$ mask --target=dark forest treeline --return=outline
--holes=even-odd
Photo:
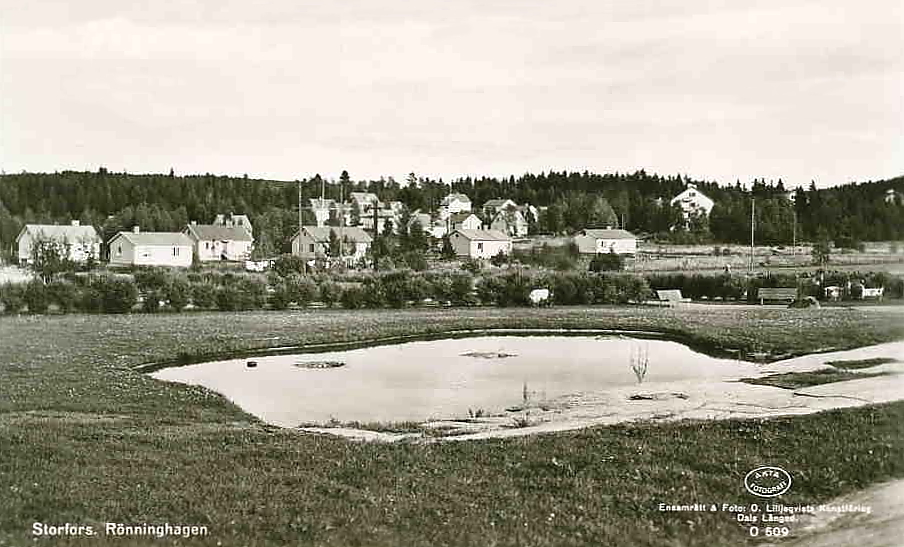
[[[755,181],[749,188],[690,179],[682,176],[661,176],[640,171],[629,174],[606,174],[554,172],[503,178],[465,178],[454,181],[450,189],[468,194],[476,208],[489,199],[504,197],[538,206],[551,206],[537,227],[544,231],[567,232],[586,227],[574,225],[587,215],[573,214],[575,208],[603,197],[625,228],[639,233],[664,234],[675,220],[675,212],[668,207],[668,201],[692,182],[716,203],[708,221],[693,223],[687,228],[699,241],[744,242],[749,238],[751,196],[756,198],[757,242],[774,244],[791,243],[795,215],[798,240],[832,239],[867,240],[904,239],[904,214],[899,195],[893,203],[886,203],[886,190],[893,189],[904,195],[904,177],[825,189],[799,188],[792,203],[782,182]],[[105,238],[136,223],[146,230],[179,230],[189,221],[210,222],[217,213],[244,213],[250,215],[260,244],[277,252],[297,222],[298,182],[209,175],[142,174],[112,173],[102,168],[96,172],[23,173],[0,175],[0,244],[8,250],[25,222],[61,223],[76,219],[100,228]],[[341,181],[324,182],[318,176],[302,181],[303,198],[319,197],[323,188],[327,198],[336,199],[353,191],[372,191],[384,201],[400,200],[411,209],[434,210],[450,190],[449,183],[409,175],[403,185],[391,178],[374,181],[354,181],[344,172]]]

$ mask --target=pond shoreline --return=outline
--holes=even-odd
[[[321,353],[359,349],[412,342],[467,338],[496,335],[531,336],[577,336],[596,335],[623,336],[677,342],[693,350],[715,358],[734,358],[751,357],[758,362],[773,362],[802,355],[831,352],[840,349],[834,347],[820,348],[807,354],[758,352],[743,354],[743,350],[721,346],[683,332],[664,330],[649,330],[582,328],[485,328],[481,329],[455,329],[425,333],[407,334],[352,340],[284,346],[278,346],[225,352],[203,353],[181,353],[176,358],[140,364],[130,368],[136,372],[151,373],[167,368],[192,365],[212,361],[298,354]]]
[[[739,381],[681,381],[656,384],[652,390],[640,385],[573,394],[542,404],[531,404],[522,409],[480,418],[425,421],[413,431],[374,430],[365,428],[306,426],[294,429],[311,434],[336,436],[355,441],[382,442],[437,442],[497,439],[570,431],[596,426],[629,423],[657,423],[694,420],[758,419],[810,414],[830,410],[894,402],[904,399],[904,362],[899,360],[861,370],[861,375],[853,373],[851,379],[798,389],[789,389],[751,384]],[[837,358],[859,358],[864,356],[889,355],[904,359],[904,342],[893,342],[827,354],[810,354],[780,362],[761,365],[761,376],[773,375],[775,364],[786,370],[799,372],[826,369],[825,360]]]

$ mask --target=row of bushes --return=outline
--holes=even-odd
[[[233,311],[269,308],[285,309],[292,305],[304,307],[314,302],[351,309],[364,308],[399,308],[428,299],[457,306],[478,305],[517,306],[530,305],[530,290],[547,287],[551,293],[551,303],[562,305],[619,304],[644,301],[652,297],[655,289],[680,289],[685,297],[696,299],[741,299],[746,295],[753,302],[760,287],[800,287],[802,296],[824,297],[822,287],[830,285],[846,286],[847,281],[869,287],[884,286],[888,298],[904,298],[904,279],[884,273],[861,274],[845,272],[827,272],[815,277],[775,274],[750,280],[738,275],[709,276],[698,274],[655,274],[644,277],[621,273],[505,271],[476,277],[467,272],[416,272],[409,270],[341,276],[304,276],[291,272],[284,277],[277,275],[212,273],[199,274],[150,269],[129,275],[73,276],[46,284],[38,281],[0,286],[0,302],[7,313],[16,313],[26,309],[33,313],[45,313],[52,305],[62,312],[124,313],[131,311],[141,300],[141,309],[147,313],[166,309],[179,312],[187,307]]]
[[[646,277],[652,289],[680,289],[683,296],[694,299],[741,299],[745,297],[751,302],[755,302],[759,288],[790,287],[799,287],[801,297],[812,296],[821,299],[825,298],[824,287],[832,286],[845,287],[849,285],[868,287],[885,287],[884,295],[888,298],[904,298],[904,278],[884,272],[871,272],[867,273],[834,271],[813,274],[773,273],[748,280],[742,275],[724,275],[716,276],[700,274],[651,274]],[[856,297],[856,291],[846,292],[849,297]]]

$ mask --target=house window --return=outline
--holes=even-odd
[[[484,250],[483,246],[483,242],[478,242],[477,244],[477,248],[478,252],[482,252]]]
[[[173,250],[173,256],[179,256],[179,251],[181,250],[177,247],[174,247]]]
[[[309,251],[310,253],[314,253],[315,251],[315,243],[314,245],[313,243],[309,245]]]
[[[117,255],[120,256],[122,255],[122,247],[120,243],[117,248]]]

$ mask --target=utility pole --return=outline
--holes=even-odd
[[[751,202],[751,216],[750,249],[750,260],[749,271],[751,278],[754,271],[754,248],[755,226],[755,199],[756,198],[752,197]]]
[[[797,223],[796,218],[796,208],[792,209],[793,217],[793,236],[792,255],[796,257],[796,227]]]

